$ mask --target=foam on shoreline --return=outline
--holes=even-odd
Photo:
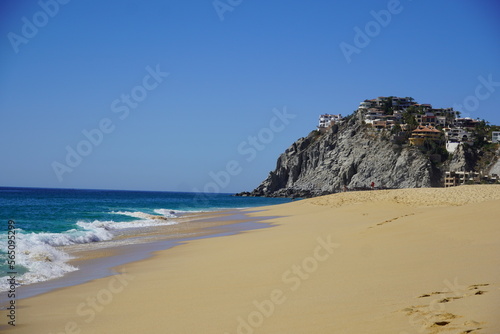
[[[83,223],[82,227],[89,231],[102,230],[103,239],[85,240],[80,237],[72,239],[58,233],[54,239],[49,233],[43,234],[33,234],[27,251],[19,257],[23,266],[33,266],[30,270],[15,279],[21,284],[16,288],[24,293],[20,294],[25,298],[59,288],[74,285],[113,274],[112,267],[147,258],[152,252],[167,249],[186,241],[201,238],[236,233],[245,230],[264,227],[260,225],[248,223],[252,219],[245,216],[239,211],[228,211],[198,212],[185,217],[176,212],[176,222],[171,221],[160,223],[140,214],[151,223],[143,223],[147,228],[130,228],[128,224],[136,224],[136,222],[118,223],[118,228],[109,228],[116,225],[112,222],[103,222]],[[6,282],[4,292],[0,291],[0,304],[7,300],[5,291],[9,290]],[[112,234],[113,230],[120,230],[121,235]],[[136,212],[131,214],[139,216]]]
[[[60,248],[64,246],[88,244],[97,248],[102,247],[102,243],[112,240],[118,236],[134,233],[139,229],[152,227],[173,225],[179,223],[179,214],[172,210],[160,209],[157,216],[141,212],[112,212],[116,214],[137,218],[132,221],[102,221],[98,220],[90,221],[78,221],[75,228],[60,233],[36,232],[27,233],[21,229],[16,229],[16,268],[18,275],[16,282],[18,286],[31,284],[45,281],[61,277],[68,273],[78,270],[78,267],[67,263],[75,257]],[[10,285],[7,280],[7,276],[0,277],[0,292],[7,291]],[[2,257],[6,258],[6,249],[2,249],[3,253]],[[0,244],[7,245],[7,241]],[[6,238],[7,234],[1,237]]]

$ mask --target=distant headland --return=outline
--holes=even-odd
[[[410,97],[387,96],[364,100],[353,113],[345,117],[340,114],[320,114],[317,129],[294,143],[278,158],[276,169],[253,191],[237,194],[241,196],[309,197],[345,191],[357,190],[456,186],[462,184],[489,183],[500,183],[500,126],[492,125],[485,120],[461,116],[461,112],[450,108],[435,108],[430,104],[420,104]]]

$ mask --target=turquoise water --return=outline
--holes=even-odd
[[[8,271],[7,260],[8,242],[7,238],[8,220],[14,220],[16,229],[15,270],[20,284],[29,284],[63,276],[65,273],[78,270],[67,263],[71,256],[61,251],[60,246],[89,243],[97,243],[111,240],[118,234],[128,229],[141,228],[162,225],[177,224],[176,218],[190,212],[204,212],[224,209],[245,208],[284,203],[290,199],[235,197],[229,194],[214,194],[167,192],[123,191],[63,189],[0,188],[0,215],[3,228],[0,232],[0,291],[5,291],[7,286],[5,277]]]

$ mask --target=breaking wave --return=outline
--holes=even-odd
[[[78,268],[67,263],[73,258],[59,247],[64,246],[100,242],[112,240],[117,231],[125,229],[177,224],[171,218],[177,217],[173,210],[159,209],[154,211],[160,215],[153,215],[141,212],[129,212],[121,211],[112,213],[138,218],[137,220],[125,222],[105,221],[96,220],[91,222],[78,221],[75,228],[59,233],[36,232],[27,233],[20,229],[16,229],[15,269],[17,285],[25,285],[60,277],[67,273],[78,270]],[[5,264],[7,259],[7,235],[3,233],[0,237],[0,263]],[[1,265],[0,292],[9,290],[8,276],[4,276],[9,270],[6,265]]]

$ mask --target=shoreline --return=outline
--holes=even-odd
[[[500,223],[500,186],[462,186],[443,189],[408,189],[370,192],[360,196],[351,193],[326,196],[284,204],[244,210],[253,219],[273,216],[267,223],[274,227],[246,231],[228,236],[191,240],[170,249],[156,252],[149,258],[116,267],[116,275],[56,290],[24,300],[18,310],[20,322],[14,327],[2,326],[10,333],[56,332],[73,333],[231,333],[394,333],[399,334],[430,333],[496,333],[500,328],[496,310],[500,307]]]
[[[249,230],[270,227],[264,222],[265,218],[257,220],[246,215],[242,210],[248,210],[252,213],[253,207],[248,209],[236,209],[202,212],[179,217],[180,222],[173,225],[157,226],[139,229],[106,242],[100,242],[99,248],[93,248],[94,244],[91,243],[60,247],[74,257],[67,263],[78,268],[78,270],[64,274],[64,276],[40,282],[20,286],[16,288],[16,300],[18,301],[63,288],[79,285],[91,281],[108,277],[117,274],[113,268],[153,257],[155,252],[166,250],[193,240],[229,235],[235,234]],[[9,302],[8,291],[0,292],[0,311],[5,310]],[[126,243],[132,239],[140,239],[135,243]],[[123,244],[115,244],[122,240],[126,242]]]

